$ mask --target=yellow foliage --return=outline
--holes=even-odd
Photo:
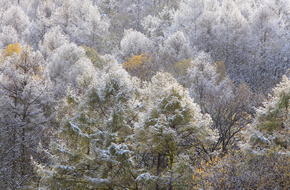
[[[134,56],[131,58],[126,58],[126,61],[122,64],[123,68],[127,70],[131,75],[139,77],[142,80],[148,80],[153,76],[154,72],[152,68],[153,66],[153,62],[152,64],[150,57],[149,58],[148,54],[145,53],[143,54]]]
[[[3,51],[4,55],[4,60],[6,56],[11,56],[15,53],[18,54],[18,55],[14,61],[12,62],[15,67],[15,69],[20,70],[26,74],[30,74],[33,75],[33,80],[40,80],[41,78],[41,74],[44,68],[40,64],[40,62],[32,60],[34,59],[29,57],[33,56],[32,49],[34,49],[28,46],[21,47],[17,42],[16,44],[12,44],[8,45],[6,49]]]
[[[289,189],[290,185],[290,179],[289,154],[281,154],[280,149],[275,149],[259,153],[245,152],[241,150],[231,150],[223,157],[219,158],[217,157],[211,161],[200,163],[194,172],[193,171],[192,179],[195,189],[237,189],[237,187],[244,187],[244,189]]]
[[[21,46],[17,43],[16,44],[12,44],[8,45],[4,51],[4,56],[11,56],[14,54],[12,53],[16,53],[19,54],[21,50]]]
[[[210,189],[211,185],[210,181],[208,179],[208,175],[209,177],[210,173],[216,165],[218,165],[220,159],[218,156],[214,156],[216,157],[209,161],[202,161],[200,162],[198,167],[195,170],[192,176],[193,181],[195,185],[194,189]]]
[[[191,64],[191,62],[194,60],[192,59],[186,59],[188,60],[183,60],[179,62],[177,62],[174,66],[174,71],[172,71],[173,76],[174,75],[181,76],[186,76],[187,70]]]
[[[185,87],[189,87],[189,84],[185,83],[186,79],[185,79],[187,75],[187,70],[190,66],[192,64],[193,60],[191,57],[190,59],[182,60],[181,61],[176,63],[172,66],[168,66],[165,71],[169,72],[174,78],[178,80],[180,84],[181,84]]]
[[[36,81],[42,79],[42,76],[36,74],[37,75],[32,76],[34,77],[31,79]]]

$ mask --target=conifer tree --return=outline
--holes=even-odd
[[[79,75],[81,76],[85,70],[93,70],[91,71],[97,70],[93,66],[90,60],[86,57],[84,48],[80,47],[73,43],[66,43],[65,38],[58,37],[64,43],[59,47],[53,51],[47,66],[48,73],[54,85],[54,93],[57,98],[60,99],[66,94],[67,87],[70,85],[74,90],[77,85],[77,79]],[[54,43],[55,39],[50,37],[50,40],[48,39],[47,43],[44,44],[44,48],[45,46],[54,45],[49,42]],[[54,46],[59,46],[60,44],[56,43],[55,42]],[[45,49],[41,49],[45,54]],[[50,51],[46,52],[50,54]]]
[[[69,90],[61,105],[58,109],[58,120],[59,124],[58,137],[56,141],[52,143],[49,157],[51,160],[51,165],[37,165],[37,172],[41,178],[40,186],[55,189],[63,189],[67,188],[76,189],[125,189],[134,187],[134,181],[130,172],[133,164],[131,157],[132,152],[130,151],[126,139],[133,132],[132,124],[136,118],[136,114],[139,109],[136,107],[138,94],[138,80],[132,79],[124,69],[118,64],[114,64],[105,69],[100,77],[89,74],[85,74],[79,80],[79,88],[83,88],[82,93],[76,93],[76,91]]]
[[[103,38],[108,32],[109,23],[108,20],[101,18],[101,16],[98,7],[93,5],[90,0],[79,1],[81,0],[74,1],[68,0],[60,0],[61,5],[52,13],[52,26],[60,26],[64,33],[70,36],[70,40],[75,43],[79,45],[85,44],[90,47],[97,49],[100,53],[103,43]]]
[[[194,163],[191,157],[194,157],[193,152],[197,151],[202,144],[206,144],[213,139],[209,127],[211,120],[210,115],[201,115],[199,106],[189,97],[188,91],[178,84],[174,78],[169,74],[163,73],[159,73],[152,78],[152,83],[150,83],[145,91],[149,93],[145,97],[147,102],[146,109],[141,121],[135,128],[136,147],[139,153],[135,156],[136,160],[139,164],[143,171],[136,179],[141,185],[142,189],[154,189],[158,190],[163,189],[184,188],[183,183],[185,180],[191,178],[190,174],[193,170]]]
[[[290,88],[290,82],[288,78],[284,75],[282,80],[273,90],[273,96],[263,103],[263,107],[257,108],[257,115],[252,125],[250,125],[246,133],[248,137],[249,146],[255,149],[259,150],[264,148],[269,149],[280,147],[285,151],[289,151],[290,136],[289,135],[290,128],[289,127],[289,110]]]
[[[51,29],[51,30],[44,34],[43,41],[40,41],[38,47],[43,56],[45,60],[51,60],[52,58],[53,51],[60,47],[61,46],[69,43],[68,36],[63,34],[63,33],[60,27],[58,26]]]
[[[12,5],[8,10],[4,12],[1,24],[1,28],[7,26],[5,27],[9,26],[13,27],[16,31],[20,39],[24,39],[28,37],[29,33],[29,28],[31,24],[31,23],[29,20],[29,18],[25,13],[22,8],[18,5]]]
[[[17,45],[9,45],[6,49],[4,55],[0,56],[0,110],[1,108],[0,120],[0,189],[30,189],[29,182],[35,179],[35,177],[30,159],[32,156],[37,160],[42,159],[42,157],[37,151],[38,142],[42,142],[46,147],[50,133],[47,126],[50,120],[51,112],[51,106],[53,102],[51,90],[50,81],[47,75],[44,71],[43,58],[39,52],[34,52],[27,46],[21,47]]]

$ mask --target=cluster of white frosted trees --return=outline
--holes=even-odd
[[[39,42],[43,42],[45,34],[55,27],[59,27],[69,40],[79,45],[85,44],[103,53],[115,54],[119,61],[124,61],[126,57],[144,53],[152,53],[156,64],[163,62],[163,70],[178,61],[192,57],[199,51],[203,51],[211,55],[214,61],[224,61],[229,77],[236,83],[243,81],[254,91],[268,91],[277,83],[288,68],[289,58],[289,0],[279,0],[275,1],[267,0],[257,1],[251,0],[241,1],[226,0],[221,2],[217,0],[187,0],[183,1],[175,0],[148,0],[144,1],[134,0],[125,0],[121,2],[114,0],[101,0],[69,1],[55,0],[51,1],[27,0],[12,1],[5,0],[1,1],[1,14],[0,47],[3,48],[10,44],[18,42],[25,42],[35,49],[39,49]]]
[[[224,156],[229,150],[237,150],[241,140],[237,138],[241,132],[252,135],[244,139],[248,143],[243,143],[242,149],[258,151],[281,147],[280,152],[289,152],[288,127],[289,82],[286,76],[274,90],[274,96],[258,110],[255,122],[245,129],[251,111],[249,106],[252,102],[249,89],[242,85],[236,89],[217,63],[213,63],[208,55],[202,53],[195,59],[190,61],[186,76],[189,91],[178,83],[169,73],[158,72],[149,82],[143,82],[138,78],[130,76],[127,71],[110,56],[104,56],[100,59],[104,62],[102,69],[97,68],[87,56],[89,49],[65,42],[47,58],[52,60],[46,63],[40,51],[34,51],[27,46],[17,46],[12,50],[7,47],[1,56],[1,121],[1,188],[11,189],[42,188],[63,189],[67,188],[78,189],[158,189],[189,188],[196,187],[198,183],[191,183],[200,164],[207,162],[218,156]],[[67,62],[71,69],[67,70],[66,65],[58,65]],[[65,76],[65,72],[70,73],[70,79]]]
[[[99,75],[86,73],[78,81],[78,86],[76,90],[71,89],[58,108],[57,120],[59,124],[58,137],[52,144],[48,155],[49,163],[36,164],[38,173],[40,177],[39,187],[48,186],[54,189],[64,188],[87,189],[93,188],[108,189],[124,189],[128,188],[137,189],[171,188],[182,185],[180,182],[191,179],[192,165],[195,149],[206,145],[214,140],[209,129],[211,121],[210,116],[201,114],[198,105],[194,103],[185,89],[176,82],[169,74],[159,73],[147,84],[141,89],[139,79],[129,76],[127,72],[115,63],[106,67]]]
[[[268,0],[256,1],[251,0],[243,1],[237,1],[227,0],[222,2],[215,0],[186,0],[178,2],[177,6],[170,8],[166,7],[157,14],[152,14],[144,17],[142,21],[143,32],[149,40],[153,43],[155,48],[150,50],[156,53],[160,60],[165,60],[167,67],[179,60],[186,59],[195,55],[196,51],[203,51],[211,55],[213,61],[224,61],[229,76],[234,82],[238,83],[242,81],[251,87],[253,91],[261,91],[265,92],[271,88],[277,83],[288,68],[289,58],[289,5],[289,0],[267,1]],[[128,32],[122,40],[124,45],[129,38]],[[126,56],[130,56],[126,51],[121,50]],[[135,33],[132,33],[130,38],[134,38]]]
[[[64,188],[87,189],[96,187],[113,189],[120,188],[159,188],[179,186],[179,180],[191,179],[192,164],[196,149],[204,147],[215,140],[210,129],[211,120],[209,115],[202,115],[198,106],[190,97],[188,91],[181,86],[170,74],[160,73],[153,77],[150,83],[142,83],[137,77],[131,77],[114,59],[107,56],[102,57],[105,64],[101,70],[93,66],[91,61],[86,55],[85,49],[74,44],[66,42],[53,51],[46,63],[40,51],[33,51],[30,47],[17,44],[7,46],[1,57],[1,113],[1,188],[12,189],[49,187],[55,189]],[[31,164],[32,160],[36,168],[36,175]]]
[[[290,82],[286,75],[281,79],[288,67],[289,47],[289,0],[270,1],[194,0],[177,1],[163,0],[126,0],[122,1],[106,0],[56,0],[50,1],[26,0],[10,1],[2,0],[0,4],[0,148],[0,189],[162,189],[210,188],[221,189],[261,188],[268,187],[280,189],[289,186],[289,124]],[[261,93],[274,92],[268,99]],[[258,173],[252,172],[260,168]]]

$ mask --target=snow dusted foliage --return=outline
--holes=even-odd
[[[12,3],[10,0],[3,0],[1,1],[0,2],[0,10],[1,10],[0,14],[2,17],[3,12],[7,10],[11,7]]]
[[[135,55],[140,55],[143,53],[149,53],[154,51],[154,45],[152,41],[143,34],[140,32],[131,29],[126,31],[124,36],[120,43],[120,46],[121,56],[123,60],[128,57],[132,57]]]
[[[139,84],[138,80],[131,78],[127,72],[118,64],[112,65],[98,77],[91,79],[88,86],[82,94],[76,94],[70,89],[67,95],[58,109],[58,120],[59,124],[58,139],[52,143],[50,157],[51,161],[51,165],[45,165],[37,164],[37,173],[41,177],[40,184],[41,188],[62,189],[70,188],[77,189],[113,189],[136,188],[131,169],[133,164],[131,157],[132,153],[126,140],[133,130],[132,125],[136,119],[136,115],[138,110],[138,88]],[[83,84],[87,77],[82,77],[79,81]]]
[[[168,37],[164,42],[164,46],[162,47],[160,51],[162,52],[161,54],[160,61],[164,62],[164,68],[169,67],[173,65],[177,62],[183,59],[188,59],[194,56],[194,52],[192,48],[190,47],[189,42],[181,31],[178,31]]]
[[[163,44],[164,38],[169,36],[170,34],[171,33],[167,31],[172,22],[172,19],[173,11],[168,9],[166,6],[159,14],[154,16],[150,15],[149,15],[142,20],[142,25],[147,34],[148,37],[153,40],[155,44],[159,45]]]
[[[285,151],[289,152],[290,144],[289,108],[290,90],[290,83],[289,79],[284,75],[282,80],[273,90],[273,96],[263,103],[263,107],[257,108],[257,115],[253,124],[248,127],[247,133],[245,133],[245,136],[248,137],[248,145],[252,148],[259,150],[266,148],[267,149],[271,149],[279,147],[281,148],[281,151]]]
[[[158,73],[152,80],[144,90],[144,97],[147,103],[145,109],[146,110],[140,121],[135,128],[135,146],[140,153],[136,157],[136,162],[143,166],[145,172],[140,174],[136,179],[141,185],[142,189],[171,189],[181,182],[192,177],[190,174],[193,170],[193,166],[190,160],[188,152],[194,152],[195,148],[207,144],[210,139],[206,137],[210,132],[209,127],[211,120],[210,116],[206,114],[202,116],[199,106],[193,102],[189,95],[188,91],[178,84],[176,80],[168,73]],[[181,160],[185,160],[186,164],[181,165]]]
[[[105,34],[107,36],[109,24],[107,20],[101,18],[101,16],[99,12],[98,7],[94,6],[90,0],[63,0],[59,2],[61,2],[61,6],[56,9],[53,13],[52,18],[52,22],[53,26],[59,25],[65,33],[69,35],[71,41],[77,43],[75,44],[81,45],[85,44],[90,47],[94,48],[100,51],[102,47],[102,40]]]
[[[173,16],[174,24],[173,22],[172,29],[171,29],[173,32],[179,30],[183,31],[186,34],[190,41],[190,45],[195,46],[196,46],[195,42],[197,37],[197,33],[199,29],[199,27],[197,23],[198,18],[202,16],[204,9],[204,1],[202,0],[186,0],[184,1],[180,1],[179,5],[179,9],[177,10]]]
[[[254,12],[257,8],[256,2],[252,0],[236,0],[235,2],[237,6],[237,7],[240,11],[244,18],[247,18],[245,19],[250,20],[252,17]]]
[[[282,21],[284,23],[286,28],[289,29],[290,25],[290,17],[289,19],[290,13],[290,7],[289,0],[279,0],[273,1],[267,0],[265,1],[266,3],[264,4],[268,5],[271,10],[275,15],[275,16],[279,18],[278,21],[281,24]]]
[[[116,8],[119,3],[119,2],[116,1],[118,0],[92,0],[93,4],[99,6],[102,11],[103,14],[107,14],[116,9]]]
[[[69,43],[68,36],[64,35],[64,34],[61,29],[60,26],[58,26],[53,28],[48,32],[44,35],[44,37],[43,42],[40,42],[39,45],[39,49],[43,56],[45,60],[47,59],[51,59],[52,54],[54,50],[55,50],[61,46]]]
[[[31,21],[35,21],[35,20],[39,19],[39,10],[48,6],[46,5],[54,5],[56,4],[54,3],[58,1],[48,1],[32,0],[19,0],[18,4],[20,5],[26,14],[27,15],[28,15]],[[54,7],[49,7],[52,8]]]
[[[194,99],[200,105],[202,109],[205,113],[209,112],[209,108],[205,105],[210,103],[210,98],[216,97],[229,99],[232,95],[232,88],[230,80],[226,76],[225,70],[221,70],[221,73],[218,72],[218,67],[213,62],[209,54],[202,52],[198,56],[191,64],[188,69],[187,74],[190,94]],[[222,69],[224,68],[219,68]]]
[[[251,85],[255,89],[261,88],[258,90],[266,91],[272,88],[281,78],[287,69],[289,64],[288,60],[289,54],[289,46],[287,42],[289,38],[287,26],[289,22],[286,15],[289,15],[289,1],[264,1],[259,3],[252,13],[252,15],[249,19],[248,25],[242,33],[244,34],[248,33],[245,40],[244,36],[241,39],[240,47],[244,46],[248,51],[240,50],[239,59],[243,61],[246,65],[238,69],[237,67],[232,67],[232,71],[228,71],[232,76],[229,76],[232,78],[236,81],[242,79],[244,81]],[[241,79],[239,79],[234,79],[235,73],[239,73]]]
[[[16,31],[18,35],[19,38],[24,40],[25,39],[28,37],[29,33],[29,28],[31,24],[28,17],[20,6],[16,5],[12,5],[8,10],[3,13],[3,16],[1,24],[1,28],[3,28],[9,26],[13,27]]]
[[[242,63],[246,54],[245,53],[247,46],[249,34],[248,28],[249,24],[248,22],[241,13],[236,4],[231,0],[227,0],[223,2],[221,8],[220,25],[217,32],[217,38],[220,39],[218,46],[220,45],[220,49],[216,53],[212,55],[218,60],[223,60],[227,65],[232,65],[238,63]],[[235,70],[230,73],[234,74]],[[219,56],[220,53],[220,58]]]
[[[75,37],[76,39],[76,43],[81,44],[85,44],[90,47],[94,48],[100,51],[102,46],[102,40],[103,36],[107,35],[108,31],[109,24],[107,20],[102,19],[100,13],[98,9],[98,7],[92,5],[90,1],[80,1],[81,7],[79,8],[81,12],[80,14],[85,14],[83,20],[78,21],[78,27],[76,31]],[[81,15],[80,16],[81,19]]]
[[[210,52],[214,50],[216,43],[218,43],[215,37],[217,35],[217,31],[218,27],[216,26],[220,21],[220,11],[219,2],[215,0],[208,0],[204,1],[204,7],[203,14],[196,18],[195,22],[194,31],[192,32],[187,32],[192,46],[194,46],[193,45],[206,52]]]
[[[289,29],[289,0],[267,1],[240,1],[226,0],[222,1],[214,0],[199,1],[188,0],[179,2],[179,6],[173,15],[173,23],[170,29],[171,33],[181,30],[188,39],[191,46],[210,54],[214,61],[223,61],[226,66],[229,77],[236,83],[244,82],[256,91],[261,91],[265,92],[273,87],[280,79],[287,69],[289,64],[289,49],[288,40],[289,36],[287,32]],[[270,78],[272,80],[265,80]]]
[[[246,75],[246,79],[252,82],[256,88],[260,87],[261,88],[268,89],[274,86],[280,79],[287,69],[289,65],[289,44],[284,42],[289,41],[288,28],[289,30],[289,20],[287,21],[284,16],[288,14],[283,9],[281,5],[278,4],[283,1],[276,1],[276,3],[269,2],[258,7],[250,21],[252,26],[251,33],[255,36],[251,38],[253,44],[257,44],[254,47],[250,48],[252,55],[249,61],[251,64],[250,69],[256,73],[256,77],[253,77],[253,75]]]
[[[141,23],[143,17],[149,13],[146,13],[146,7],[148,7],[148,4],[151,4],[150,0],[142,0],[144,1],[136,0],[123,0],[128,3],[130,3],[127,5],[129,5],[127,9],[127,13],[130,15],[132,24],[130,22],[131,27],[138,31],[141,31],[142,28]]]
[[[0,153],[1,157],[0,162],[0,189],[31,189],[28,184],[33,180],[34,174],[31,164],[30,157],[32,156],[37,160],[42,158],[37,152],[38,143],[41,142],[45,145],[49,136],[49,130],[47,127],[50,115],[50,107],[52,100],[51,84],[44,70],[44,61],[40,52],[33,52],[28,46],[24,46],[20,52],[16,52],[9,56],[1,56],[0,59],[0,107],[1,111],[0,118]]]
[[[85,56],[85,51],[82,47],[78,47],[75,43],[66,43],[59,47],[60,48],[55,49],[51,57],[51,61],[48,63],[47,67],[49,75],[54,85],[54,91],[55,95],[59,98],[65,95],[67,88],[70,85],[74,90],[77,85],[77,76],[82,75],[85,70],[90,70],[94,71],[95,69],[92,64],[90,60]]]
[[[41,41],[43,41],[43,39],[45,35],[49,30],[52,26],[51,25],[51,18],[53,10],[57,9],[56,8],[56,4],[52,1],[43,1],[37,8],[33,8],[35,16],[32,20],[31,26],[29,30],[30,30],[30,39],[29,43],[35,48],[33,49],[37,49],[39,48],[38,46]]]
[[[9,26],[5,26],[2,28],[2,32],[0,34],[0,49],[4,49],[10,44],[15,44],[19,42],[19,40],[17,32],[13,27],[8,25]]]
[[[143,19],[142,24],[143,27],[147,32],[150,36],[157,37],[158,35],[158,33],[160,29],[159,27],[160,27],[162,22],[160,18],[157,16],[148,15],[148,16]]]

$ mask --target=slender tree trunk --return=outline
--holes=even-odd
[[[157,165],[157,175],[159,179],[160,172],[161,174],[160,169],[161,159],[161,155],[159,152],[158,156]],[[159,190],[159,187],[158,180],[157,178],[156,186],[156,190]]]
[[[173,161],[173,155],[170,155],[170,167],[169,165],[170,169],[170,173],[171,173],[169,185],[169,190],[173,190],[172,183],[173,173],[172,169]]]
[[[25,127],[22,128],[21,138],[22,142],[21,145],[21,180],[23,180],[25,175],[25,170],[27,162],[26,164],[25,162],[25,145],[24,147],[25,139]]]
[[[17,166],[16,155],[15,151],[16,147],[16,126],[13,126],[13,140],[12,145],[13,143],[12,147],[14,146],[13,150],[12,151],[12,177],[11,175],[12,185],[15,189],[16,188],[16,184],[17,180],[16,181],[17,168],[16,170]],[[17,98],[15,98],[14,101],[14,105],[16,108],[17,104]],[[17,97],[17,93],[16,91],[15,97]],[[16,119],[16,115],[14,115],[15,120]]]
[[[12,174],[11,178],[12,182],[12,187],[16,187],[16,176],[15,172],[16,174],[16,169],[17,165],[15,164],[17,164],[16,159],[15,150],[12,150]],[[14,125],[13,128],[13,140],[12,144],[14,144],[11,146],[15,146],[16,144],[16,130]],[[16,147],[12,148],[15,149],[15,148]]]

